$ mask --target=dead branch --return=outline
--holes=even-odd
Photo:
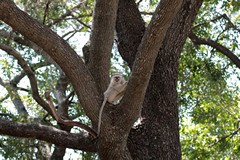
[[[49,6],[52,1],[50,0],[48,0],[46,4],[43,18],[43,24],[45,24],[46,18],[48,14],[49,8]]]
[[[97,137],[97,135],[95,131],[91,128],[86,125],[79,122],[77,122],[75,121],[62,119],[60,115],[57,112],[52,101],[52,99],[49,92],[46,92],[45,94],[45,98],[47,99],[49,106],[50,109],[52,113],[53,118],[59,123],[64,125],[71,126],[76,126],[87,131],[89,133],[95,138]]]

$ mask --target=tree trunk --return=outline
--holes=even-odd
[[[96,151],[93,145],[97,144],[99,156],[103,159],[109,160],[114,159],[120,160],[143,159],[161,159],[166,160],[171,159],[176,160],[181,159],[181,151],[179,137],[179,125],[177,101],[177,92],[178,62],[181,51],[192,25],[192,23],[202,3],[202,0],[184,0],[179,11],[179,7],[181,2],[176,0],[161,1],[157,13],[154,14],[154,21],[151,22],[145,34],[144,35],[145,28],[139,12],[137,8],[134,0],[120,0],[117,24],[117,31],[119,39],[119,50],[124,58],[130,66],[134,65],[125,96],[123,98],[121,103],[113,109],[106,106],[103,115],[101,130],[97,143],[91,141],[92,150]],[[75,52],[68,44],[48,28],[34,20],[16,8],[11,1],[2,0],[0,7],[0,19],[2,19],[16,30],[44,49],[62,68],[71,82],[86,113],[92,121],[96,123],[98,119],[98,108],[100,105],[100,94],[103,89],[106,88],[104,78],[107,74],[103,76],[98,73],[102,80],[103,84],[97,87],[94,78],[86,66]],[[145,98],[142,111],[143,123],[136,128],[131,130],[130,137],[128,134],[138,114],[145,94]],[[53,143],[60,144],[59,147],[69,147],[65,144],[54,139]],[[40,135],[36,138],[50,140],[53,136],[42,137],[46,134]],[[66,132],[61,132],[67,140],[70,135],[75,136]],[[84,141],[79,141],[79,144],[71,144],[72,148],[82,145]],[[106,43],[107,49],[111,48],[111,43]],[[111,32],[109,39],[113,36],[113,30],[110,26]],[[109,65],[107,63],[103,70],[106,71]],[[18,15],[18,18],[12,18],[12,15]],[[81,139],[80,134],[74,137]],[[111,22],[116,22],[114,17]],[[100,52],[104,55],[104,49]],[[8,135],[16,135],[13,132]],[[29,137],[37,136],[29,134]],[[90,47],[92,53],[94,49]],[[152,68],[155,60],[154,69]],[[2,126],[3,129],[8,126]],[[41,131],[45,128],[41,127]],[[26,131],[28,128],[20,132]],[[117,2],[111,1],[115,4]],[[149,83],[150,74],[151,78]],[[147,87],[147,92],[145,93]]]
[[[104,135],[103,133],[103,137],[100,137],[98,144],[99,144],[99,148],[98,152],[100,158],[104,160],[115,160],[131,160],[132,158],[128,149],[126,145],[126,140],[127,138],[125,134],[125,136],[115,130],[116,131],[111,132],[111,131],[106,134],[108,135]]]
[[[179,136],[179,125],[177,101],[177,91],[178,63],[180,54],[196,15],[202,3],[202,0],[198,0],[193,2],[186,0],[184,0],[180,10],[168,31],[155,63],[154,70],[148,86],[142,111],[143,124],[132,130],[129,138],[128,145],[131,155],[135,159],[160,159],[165,160],[172,159],[174,160],[181,159],[181,152]],[[117,23],[118,27],[119,38],[122,41],[119,44],[119,51],[123,54],[130,53],[133,55],[125,55],[127,63],[132,65],[131,58],[127,57],[134,57],[132,51],[127,50],[131,48],[136,48],[136,46],[130,46],[129,39],[124,39],[124,38],[134,36],[135,34],[132,28],[130,28],[126,24],[132,23],[128,19],[132,20],[127,16],[135,15],[126,13],[117,16],[125,15],[117,18],[119,21],[123,19],[127,21],[125,24],[121,23]],[[130,9],[131,5],[126,5],[127,9],[120,11],[134,11]],[[141,27],[141,22],[135,25],[136,31]],[[119,7],[125,2],[121,0]],[[138,32],[139,38],[141,38],[141,32]],[[139,43],[132,43],[132,45],[139,45]],[[125,32],[129,35],[124,35]],[[135,38],[134,41],[138,41]],[[118,26],[123,25],[125,26]]]

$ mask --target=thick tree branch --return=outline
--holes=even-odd
[[[93,17],[93,21],[92,30],[90,38],[90,60],[89,67],[92,74],[94,78],[98,83],[98,92],[103,93],[106,89],[109,83],[109,79],[110,61],[113,41],[114,35],[115,25],[117,13],[118,0],[95,0],[95,3]]]
[[[227,48],[220,44],[215,41],[214,41],[210,39],[205,39],[197,37],[197,35],[192,32],[189,34],[189,38],[191,39],[194,44],[199,45],[207,45],[212,47],[226,56],[240,69],[240,59],[232,52]]]
[[[180,145],[178,132],[179,128],[177,97],[176,87],[178,74],[178,62],[181,51],[196,15],[202,3],[202,0],[193,1],[185,0],[184,1],[171,26],[168,30],[163,43],[163,47],[159,51],[154,67],[154,70],[150,79],[141,114],[144,119],[143,124],[140,125],[138,129],[132,129],[128,141],[128,147],[131,153],[133,159],[158,159],[161,157],[161,159],[181,159]],[[146,142],[153,143],[157,145],[146,145]],[[139,27],[141,25],[135,25],[132,30]],[[133,51],[125,50],[126,54]],[[142,157],[142,153],[146,153],[147,152],[144,158]],[[124,33],[134,34],[133,33],[125,31]],[[131,16],[133,14],[126,14],[127,16]],[[136,43],[132,45],[140,45]],[[155,140],[159,138],[159,142]],[[126,26],[124,29],[128,29]]]
[[[140,43],[145,30],[145,24],[143,20],[136,4],[134,0],[120,0],[119,2],[116,26],[116,30],[118,39],[118,49],[123,59],[127,62],[129,67],[132,68],[132,67],[138,47]]]
[[[166,33],[181,5],[183,1],[179,0],[161,0],[155,12],[147,29],[144,34],[143,38],[139,47],[133,67],[132,75],[130,78],[126,91],[126,93],[123,98],[122,102],[122,106],[129,106],[123,109],[127,112],[125,113],[119,121],[120,124],[124,124],[126,129],[130,129],[137,118],[139,114],[145,94],[151,74],[152,74],[154,63],[157,56],[158,52],[162,45]]]
[[[19,9],[17,7],[12,1],[6,0],[0,0],[0,19],[10,25],[14,30],[19,32],[27,38],[39,46],[51,56],[58,65],[59,65],[70,80],[78,96],[80,102],[89,118],[95,122],[97,122],[98,108],[101,102],[100,100],[98,91],[96,89],[96,85],[92,76],[84,64],[82,60],[70,46],[70,45],[50,29],[32,18],[27,14]]]
[[[35,124],[30,124],[17,122],[2,120],[0,120],[0,134],[2,135],[6,135],[19,137],[28,138],[35,138],[37,139],[46,141],[50,143],[56,144],[56,145],[74,149],[77,149],[92,152],[96,152],[96,146],[90,138],[87,138],[87,135],[69,133],[55,128],[43,125]]]
[[[53,105],[52,100],[51,102],[49,97],[48,100],[47,98],[48,102],[47,104],[40,96],[38,90],[37,82],[35,76],[33,72],[26,62],[21,56],[20,54],[10,47],[3,45],[0,44],[0,48],[4,50],[9,54],[13,56],[17,59],[19,64],[23,69],[26,73],[30,81],[33,97],[39,105],[40,105],[57,120],[59,123],[70,126],[77,126],[89,132],[94,137],[96,137],[96,133],[89,127],[79,122],[75,122],[70,120],[64,120],[57,114]],[[47,96],[50,97],[50,95]],[[21,99],[19,98],[18,98],[19,100]]]

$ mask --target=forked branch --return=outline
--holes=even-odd
[[[91,128],[86,125],[79,122],[74,121],[70,120],[62,119],[60,115],[56,112],[56,110],[52,101],[52,99],[49,92],[47,92],[45,93],[45,97],[47,100],[49,105],[50,111],[51,109],[52,114],[51,114],[56,121],[61,124],[68,126],[76,126],[82,129],[83,129],[93,136],[95,138],[97,137],[97,133]]]

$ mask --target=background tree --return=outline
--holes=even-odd
[[[81,150],[81,159],[96,159],[95,152],[102,159],[181,159],[181,154],[183,159],[200,159],[212,157],[222,158],[226,157],[233,158],[239,158],[239,124],[238,89],[237,85],[239,61],[239,1],[207,1],[202,4],[201,0],[192,1],[184,0],[141,1],[127,0],[112,1],[104,0],[88,1],[23,1],[0,0],[0,33],[1,63],[0,85],[6,89],[1,94],[1,121],[0,134],[13,137],[1,136],[1,151],[4,158],[51,159],[62,159],[66,152],[66,148]],[[106,89],[109,82],[109,73],[120,69],[115,64],[119,59],[118,52],[124,61],[122,70],[126,76],[131,72],[126,93],[121,102],[116,106],[107,105],[103,113],[103,121],[100,134],[96,139],[79,128],[59,124],[51,117],[52,113],[47,102],[43,96],[45,92],[50,91],[59,114],[64,118],[82,122],[96,130],[98,118],[98,113],[103,97],[103,93]],[[82,40],[81,32],[90,35],[89,41],[86,45]],[[133,127],[141,112],[143,120]],[[10,107],[9,101],[15,106],[17,114]],[[180,148],[179,129],[181,133],[182,153]],[[81,50],[83,46],[83,55]]]

